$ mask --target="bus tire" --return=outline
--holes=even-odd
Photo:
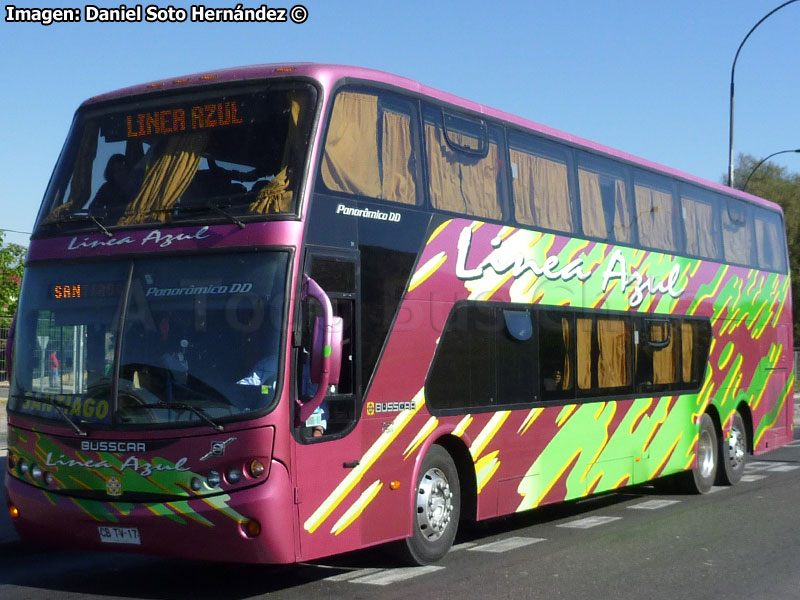
[[[437,562],[447,554],[455,538],[460,517],[461,501],[460,487],[457,469],[450,454],[441,446],[434,444],[428,451],[421,465],[419,478],[415,487],[414,512],[412,516],[412,535],[405,540],[405,559],[412,564],[425,565]]]
[[[706,494],[710,492],[715,482],[718,468],[719,446],[717,433],[712,418],[707,414],[703,414],[700,419],[696,454],[697,464],[693,469],[685,474],[685,481],[689,491],[700,494]]]
[[[743,419],[737,410],[733,415],[733,420],[727,440],[720,438],[719,451],[721,468],[718,469],[717,483],[724,485],[732,485],[741,480],[746,464],[748,443],[746,430]]]

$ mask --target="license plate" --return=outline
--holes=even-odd
[[[138,528],[125,528],[104,526],[100,526],[98,529],[101,542],[106,543],[141,545],[141,540]]]

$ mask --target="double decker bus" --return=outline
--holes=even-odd
[[[9,460],[5,484],[10,513],[22,540],[222,561],[289,564],[392,541],[415,563],[431,563],[447,554],[460,521],[487,519],[674,475],[700,493],[741,479],[747,455],[770,451],[792,439],[792,334],[787,251],[781,210],[771,203],[381,72],[331,65],[283,64],[231,69],[140,85],[92,98],[80,107],[47,189],[30,244],[16,324],[9,404]]]

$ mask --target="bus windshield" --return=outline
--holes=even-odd
[[[96,264],[29,267],[23,287],[23,304],[18,319],[15,364],[9,409],[49,419],[73,421],[78,427],[120,428],[148,425],[199,425],[263,414],[276,398],[288,258],[285,252],[268,252],[186,258],[138,259],[108,263],[100,270]]]
[[[210,92],[163,95],[134,102],[88,107],[79,111],[45,198],[36,229],[36,235],[59,235],[79,230],[106,230],[111,227],[205,219],[240,221],[241,217],[294,213],[313,117],[315,90],[311,85],[282,83],[265,86],[227,89]]]

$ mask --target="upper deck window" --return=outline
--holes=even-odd
[[[327,134],[321,169],[322,181],[328,190],[413,205],[421,203],[421,190],[417,183],[417,144],[414,139],[416,128],[416,112],[409,102],[397,99],[387,94],[364,93],[353,91],[342,91],[336,96]]]
[[[80,227],[107,227],[203,219],[294,213],[310,132],[315,95],[311,86],[279,84],[268,88],[245,88],[169,96],[80,110],[45,197],[36,233],[57,234]]]
[[[668,179],[640,172],[636,172],[634,176],[634,191],[636,216],[639,232],[639,241],[644,246],[660,250],[674,252],[679,250],[679,237],[675,227],[677,214],[675,198],[672,193],[672,184]]]
[[[425,114],[425,135],[430,197],[433,208],[456,213],[496,220],[502,219],[503,176],[500,145],[501,131],[482,120],[447,112],[437,107],[427,107]]]

